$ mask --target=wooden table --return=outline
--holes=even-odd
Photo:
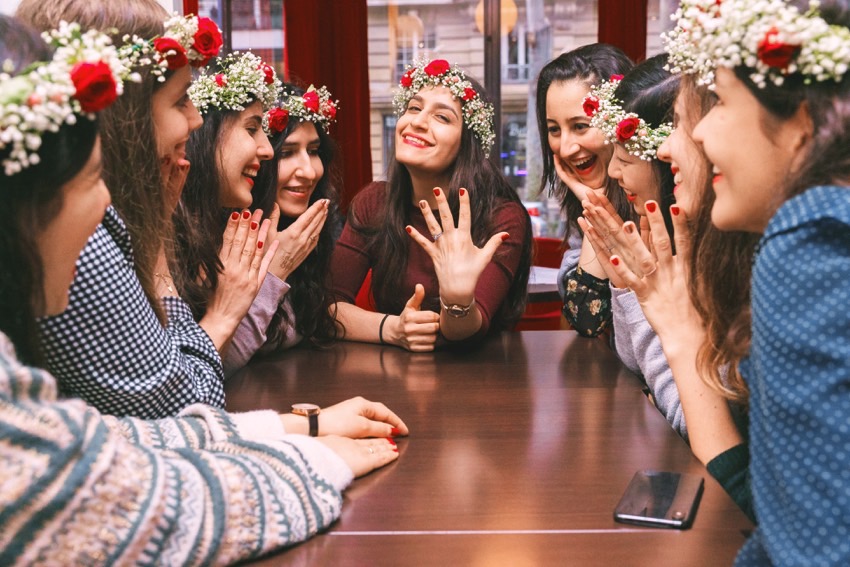
[[[413,354],[394,348],[343,342],[325,351],[295,350],[252,364],[227,383],[227,406],[232,412],[265,407],[285,411],[296,401],[329,405],[357,394],[386,403],[406,421],[412,434],[399,440],[400,460],[357,481],[347,490],[341,519],[326,533],[265,561],[271,565],[530,565],[729,565],[753,526],[642,394],[639,380],[626,370],[601,340],[582,339],[570,331],[503,333],[472,352]],[[689,472],[705,477],[705,490],[693,528],[684,531],[635,527],[613,522],[612,512],[632,476],[639,468]]]

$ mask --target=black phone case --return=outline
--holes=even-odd
[[[615,521],[646,526],[685,529],[691,527],[703,489],[704,482],[702,477],[692,474],[657,471],[638,471],[632,479],[614,512]]]

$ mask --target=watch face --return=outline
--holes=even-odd
[[[318,414],[321,408],[318,405],[310,403],[299,403],[291,405],[292,412],[302,415]]]
[[[447,311],[449,315],[456,317],[461,317],[467,314],[469,310],[455,305],[453,305],[448,307]]]

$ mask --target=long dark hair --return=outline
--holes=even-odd
[[[407,168],[392,156],[389,160],[385,206],[378,225],[368,226],[355,217],[356,204],[350,208],[349,219],[352,227],[364,233],[369,240],[368,245],[379,262],[373,271],[372,286],[378,309],[387,313],[400,313],[405,303],[389,304],[386,298],[396,296],[407,268],[409,247],[412,242],[404,227],[410,223],[413,195],[413,185]],[[460,145],[446,193],[454,218],[458,218],[459,202],[458,189],[464,187],[470,192],[472,239],[477,246],[483,246],[493,233],[493,216],[496,209],[507,203],[515,203],[521,207],[521,202],[515,191],[495,166],[485,156],[484,151],[474,134],[463,122]],[[519,264],[506,298],[493,320],[495,328],[508,328],[524,311],[531,260],[532,237],[530,220],[527,219]],[[489,102],[488,94],[476,80],[467,77],[482,98]]]
[[[667,54],[660,54],[646,60],[636,66],[623,77],[614,93],[615,97],[621,101],[624,111],[636,114],[652,128],[657,128],[663,123],[672,121],[673,108],[679,85],[680,79],[678,75],[674,75],[664,69],[667,61]],[[674,182],[670,164],[656,158],[651,161],[654,179],[658,182],[659,192],[656,197],[663,215],[668,232],[672,237],[673,231],[669,208],[675,199],[673,194]]]
[[[102,140],[103,178],[109,188],[113,203],[127,227],[133,244],[134,269],[150,305],[163,325],[168,321],[155,284],[156,261],[163,246],[167,257],[173,256],[172,243],[172,227],[156,144],[156,133],[152,115],[152,94],[162,86],[150,72],[149,66],[136,69],[142,82],[125,81],[123,93],[114,104],[100,113],[100,132]],[[155,0],[123,0],[119,2],[92,2],[88,0],[22,0],[15,14],[41,31],[57,28],[61,20],[77,22],[84,28],[95,28],[111,35],[116,45],[121,45],[125,33],[151,39],[164,33],[164,21],[169,15]]]
[[[338,186],[341,179],[336,163],[338,152],[336,143],[322,127],[291,117],[283,132],[270,136],[274,154],[272,160],[262,162],[255,183],[255,198],[251,208],[270,212],[276,202],[280,151],[288,136],[301,124],[312,124],[319,138],[318,154],[325,171],[310,198],[310,205],[321,199],[329,199],[328,215],[315,249],[289,276],[291,305],[295,316],[295,327],[299,334],[315,346],[337,337],[337,329],[331,309],[334,302],[328,283],[331,256],[342,221],[338,206]],[[281,306],[274,315],[269,328],[269,339],[277,342],[280,338],[278,334],[282,322],[289,323],[287,311]],[[281,215],[277,229],[283,230],[290,226],[296,219]],[[304,89],[292,84],[284,84],[285,90],[297,96],[304,95]]]
[[[0,190],[0,214],[5,219],[0,234],[0,256],[3,260],[4,269],[0,271],[0,328],[14,343],[19,358],[28,365],[43,366],[36,316],[42,315],[45,307],[44,286],[44,271],[36,240],[39,228],[47,225],[59,212],[62,206],[61,188],[78,174],[88,161],[97,140],[98,127],[95,121],[80,118],[75,125],[64,124],[56,133],[48,132],[41,134],[42,144],[38,151],[43,161],[11,176],[4,176]],[[50,56],[48,48],[34,30],[20,21],[0,14],[0,61],[11,61],[13,76],[35,62],[48,60]],[[10,149],[0,151],[0,159],[7,158]]]
[[[608,79],[615,74],[624,75],[632,68],[633,63],[623,51],[616,47],[602,43],[596,43],[583,46],[562,54],[545,65],[537,78],[536,112],[543,162],[543,177],[541,181],[540,192],[547,190],[558,198],[567,219],[568,227],[565,243],[572,229],[578,230],[577,218],[582,214],[582,206],[579,200],[558,177],[554,164],[554,155],[549,146],[546,110],[547,93],[552,84],[578,80],[588,87]],[[635,217],[633,208],[614,180],[609,178],[606,190],[606,195],[621,217],[625,220]]]

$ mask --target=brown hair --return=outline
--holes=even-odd
[[[132,239],[135,271],[150,304],[162,324],[166,323],[165,311],[155,288],[155,265],[161,249],[164,245],[167,257],[172,257],[172,225],[157,153],[155,128],[152,117],[152,95],[161,84],[145,69],[139,69],[143,81],[125,83],[124,92],[111,107],[99,114],[103,156],[103,178],[110,190],[114,205],[125,223]],[[123,0],[116,2],[89,0],[23,0],[15,13],[19,18],[41,30],[55,29],[61,20],[78,22],[83,28],[94,28],[111,33],[114,29],[113,39],[118,43],[125,34],[135,34],[145,38],[152,38],[164,32],[163,22],[169,15],[155,0]]]
[[[719,231],[711,222],[711,212],[715,198],[711,183],[711,165],[702,150],[698,148],[702,157],[699,175],[703,189],[697,200],[694,217],[690,220],[693,245],[689,268],[689,290],[691,300],[705,323],[707,340],[699,347],[696,364],[698,372],[706,384],[728,399],[745,404],[749,395],[748,389],[738,369],[738,363],[748,353],[751,339],[750,318],[750,295],[751,273],[755,249],[760,236],[752,233]],[[696,124],[713,106],[714,100],[710,92],[696,85],[693,77],[685,75],[681,80],[680,93],[686,102],[687,116],[681,116],[677,128],[683,128],[692,144],[691,134]]]

